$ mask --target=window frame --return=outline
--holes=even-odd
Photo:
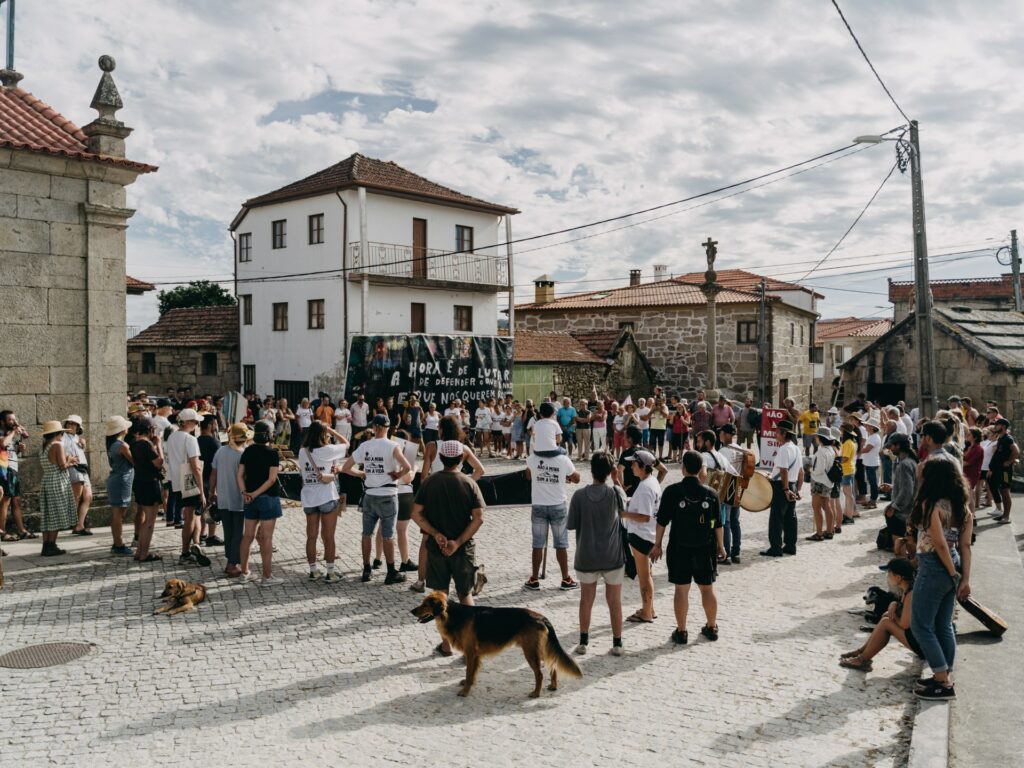
[[[271,236],[272,249],[285,249],[287,246],[287,219],[281,219],[271,221],[271,227],[272,231]]]
[[[242,325],[247,325],[251,326],[253,324],[252,317],[252,294],[239,294],[239,300],[241,315],[241,321]]]
[[[156,352],[146,352],[142,352],[141,365],[141,374],[157,374]],[[151,365],[147,365],[147,363],[151,363]]]
[[[215,352],[201,352],[200,365],[200,375],[205,376],[215,376],[219,375],[219,355]],[[209,364],[212,359],[212,370],[211,372]]]
[[[455,250],[459,253],[473,253],[475,244],[475,235],[473,226],[455,224],[456,231],[455,238]],[[468,234],[469,247],[465,248],[466,234]]]
[[[410,333],[426,333],[426,304],[423,302],[410,302]],[[422,326],[419,330],[415,327],[416,313],[416,307],[421,307],[422,311],[419,319],[422,319]]]
[[[307,300],[307,329],[316,330],[321,330],[325,329],[325,299],[311,299]],[[318,308],[318,312],[313,311]],[[319,324],[314,324],[315,320]]]
[[[256,380],[256,366],[253,364],[242,364],[242,386],[243,392],[254,392],[256,388],[255,384]]]
[[[238,237],[238,263],[247,263],[252,261],[252,232],[240,233]]]
[[[473,333],[473,305],[453,305],[453,330],[458,333]],[[459,322],[467,320],[469,322]]]
[[[322,213],[308,215],[308,245],[324,244],[324,214]]]
[[[824,346],[812,346],[809,347],[810,351],[810,363],[815,365],[824,364]]]
[[[736,344],[755,344],[759,343],[758,321],[737,321],[736,328]]]
[[[272,304],[272,330],[276,332],[284,332],[288,331],[288,302],[276,302]],[[281,312],[279,317],[279,308],[284,308]]]

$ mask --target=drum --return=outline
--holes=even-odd
[[[748,486],[743,491],[739,499],[739,504],[746,512],[760,512],[769,508],[772,500],[773,490],[768,475],[758,471],[749,478]]]

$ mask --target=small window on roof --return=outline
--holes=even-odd
[[[600,300],[606,298],[611,294],[606,292],[604,293],[597,293],[590,296],[590,300]]]

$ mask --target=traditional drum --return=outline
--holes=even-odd
[[[748,484],[739,499],[739,505],[748,512],[759,512],[769,508],[771,504],[773,492],[772,486],[767,474],[756,471],[749,479]]]

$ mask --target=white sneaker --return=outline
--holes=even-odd
[[[574,654],[579,655],[586,655],[588,648],[588,646],[584,644],[578,644],[574,649]]]
[[[421,580],[416,580],[409,588],[410,590],[419,593],[425,593],[425,582]]]
[[[321,574],[320,570],[318,568],[310,569],[308,577],[310,581],[314,581],[319,578],[320,578]]]
[[[615,646],[613,645],[609,653],[614,656],[621,656],[625,653],[622,646]]]
[[[276,577],[270,576],[272,577],[263,577],[260,582],[260,587],[266,587],[277,586],[285,583],[284,579]]]

